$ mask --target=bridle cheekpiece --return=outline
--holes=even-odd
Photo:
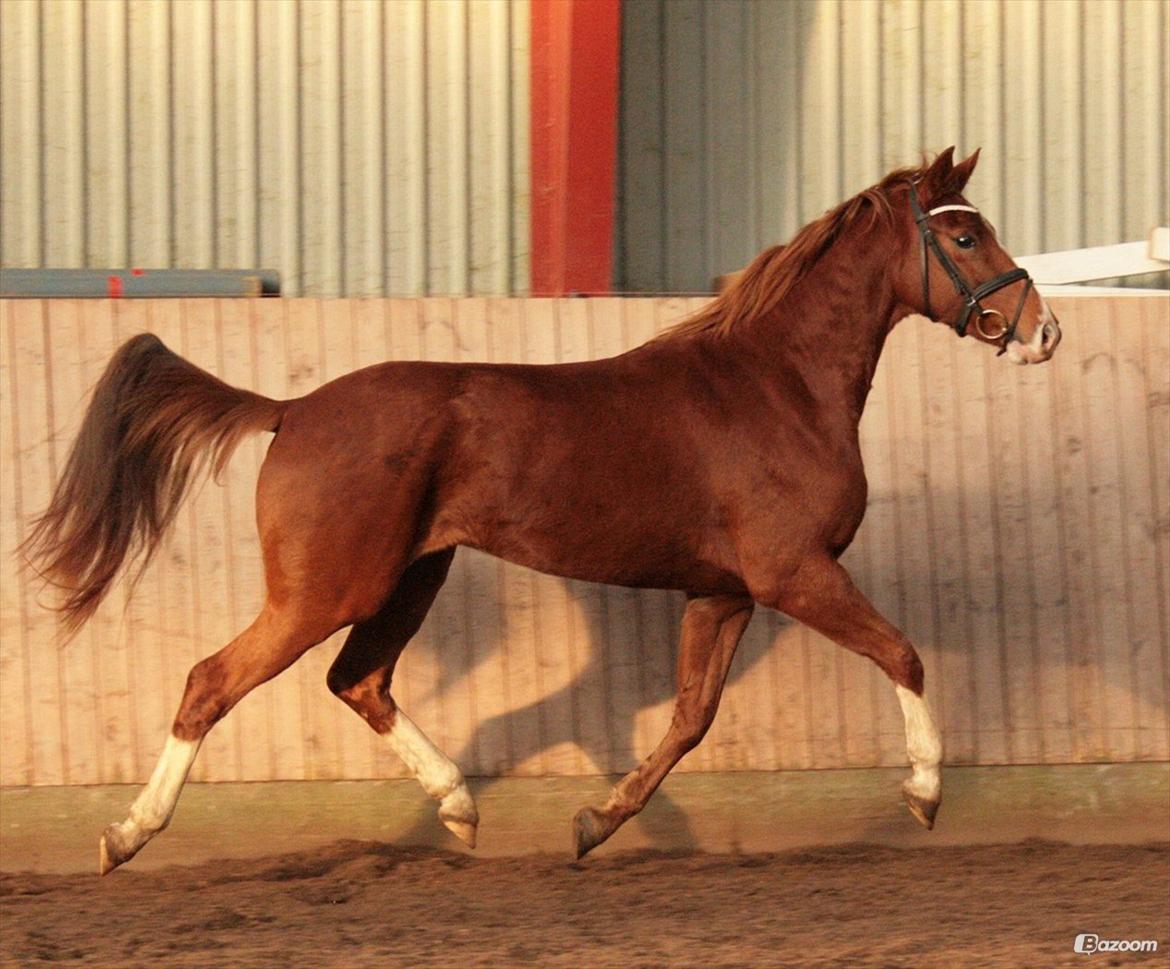
[[[933,318],[930,299],[929,270],[929,253],[933,253],[964,302],[952,326],[961,338],[966,334],[972,313],[976,313],[974,325],[979,335],[990,342],[999,341],[1001,355],[1013,337],[1027,297],[1034,283],[1025,269],[1016,267],[972,289],[968,284],[953,261],[943,249],[928,222],[931,217],[946,211],[965,211],[978,214],[978,209],[965,205],[941,205],[924,212],[918,199],[917,183],[911,181],[909,195],[912,211],[920,237],[922,280],[927,314]],[[981,299],[1020,280],[1026,280],[1010,324],[1001,311],[982,307]],[[1001,324],[998,330],[990,331],[986,325],[990,317],[998,317]]]

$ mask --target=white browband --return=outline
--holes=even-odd
[[[926,214],[927,218],[938,214],[949,211],[964,211],[978,214],[979,210],[970,206],[953,204],[955,205],[947,205],[939,206],[930,210]]]

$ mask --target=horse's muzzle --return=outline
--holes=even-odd
[[[1011,362],[1022,365],[1040,363],[1044,362],[1051,358],[1060,342],[1062,335],[1058,321],[1045,301],[1040,323],[1035,330],[1031,341],[1026,344],[1018,340],[1012,340],[1006,347],[1007,356]]]

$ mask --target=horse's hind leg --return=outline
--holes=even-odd
[[[676,763],[700,742],[713,721],[727,674],[738,643],[751,617],[754,603],[748,598],[721,596],[689,599],[683,620],[678,661],[678,692],[672,722],[663,740],[645,760],[615,786],[606,804],[601,809],[585,808],[578,812],[573,823],[577,858],[605,840],[627,819],[642,810],[652,794]]]
[[[310,648],[326,638],[334,630],[312,620],[295,618],[289,610],[280,611],[267,604],[255,621],[226,647],[192,667],[174,726],[151,778],[132,805],[126,820],[108,826],[100,841],[100,873],[104,875],[133,857],[148,841],[168,825],[187,775],[205,735],[250,690],[281,672]]]
[[[390,690],[394,669],[401,652],[420,627],[446,576],[454,554],[454,549],[430,554],[412,564],[404,573],[391,596],[374,616],[354,626],[326,678],[331,691],[358,713],[379,734],[384,737],[429,795],[440,801],[438,812],[441,821],[469,847],[475,847],[478,813],[463,776],[456,764],[443,754],[394,702]]]
[[[904,798],[912,814],[926,828],[932,828],[941,797],[940,765],[942,757],[942,742],[925,697],[923,668],[916,651],[904,634],[882,617],[855,586],[846,570],[834,560],[826,558],[808,561],[778,594],[769,597],[767,603],[820,632],[838,644],[872,659],[893,681],[904,718],[908,756],[912,766],[912,776],[903,783]]]

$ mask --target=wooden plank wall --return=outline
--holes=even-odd
[[[1167,613],[1170,530],[1170,303],[1158,296],[1054,299],[1067,336],[1052,364],[1014,368],[984,348],[915,319],[898,327],[885,353],[861,430],[872,484],[869,515],[846,559],[863,588],[920,646],[952,764],[1165,760],[1170,756]],[[42,508],[81,417],[86,393],[117,343],[146,328],[225,380],[279,396],[297,395],[355,367],[389,358],[551,362],[609,355],[642,341],[699,303],[683,299],[100,301],[0,301],[0,491],[0,782],[9,786],[145,781],[168,730],[188,668],[248,622],[262,596],[251,492],[267,441],[258,438],[238,451],[223,488],[208,484],[183,511],[172,539],[128,604],[122,588],[75,641],[61,648],[38,590],[15,571],[13,552],[32,513]],[[401,664],[396,693],[404,708],[471,774],[570,774],[626,770],[658,740],[669,720],[680,595],[604,588],[540,576],[464,550],[427,623]],[[772,614],[759,614],[740,650],[716,725],[680,770],[745,770],[903,764],[902,724],[892,689],[867,662]],[[326,692],[323,677],[340,642],[332,641],[250,696],[210,736],[193,774],[199,780],[387,777],[402,767],[355,716]]]

